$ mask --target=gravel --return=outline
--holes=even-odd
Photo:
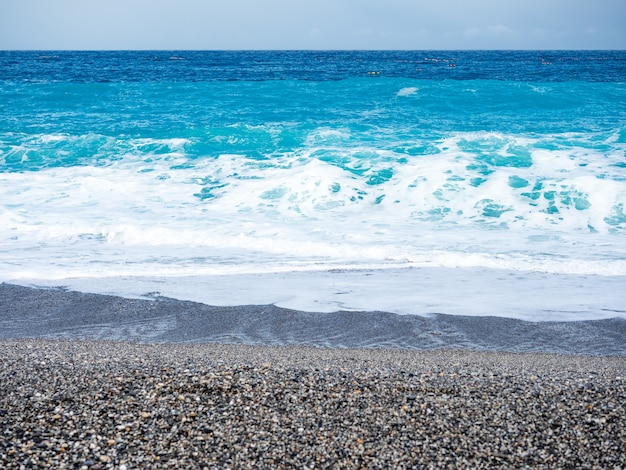
[[[384,349],[344,349],[203,344],[140,344],[128,342],[25,340],[0,340],[0,468],[80,468],[84,469],[189,468],[624,468],[626,457],[626,358],[449,350],[415,351]]]

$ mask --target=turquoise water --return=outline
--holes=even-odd
[[[183,281],[299,272],[291,291],[302,291],[292,306],[308,309],[332,309],[338,302],[306,304],[307,274],[374,270],[382,285],[404,283],[385,272],[408,269],[477,269],[490,279],[504,271],[522,276],[550,274],[561,299],[572,294],[559,288],[560,276],[592,276],[603,293],[606,279],[619,283],[626,270],[626,53],[605,51],[465,52],[0,52],[0,280],[70,284],[69,279],[115,280],[110,291],[142,295],[147,288],[177,296]],[[435,303],[406,279],[400,307],[379,292],[377,308],[412,313],[459,308]],[[614,292],[607,306],[584,299],[561,315],[623,310],[626,298]],[[246,280],[244,292],[233,292],[234,302],[258,300],[245,297],[256,289]],[[538,318],[545,309],[535,304],[523,307]],[[341,308],[364,308],[353,301],[341,302]],[[147,287],[143,281],[159,278],[160,287]],[[485,293],[484,302],[506,308]],[[359,292],[348,280],[345,291]]]

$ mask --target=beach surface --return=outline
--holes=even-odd
[[[371,312],[306,313],[269,306],[218,307],[157,297],[147,300],[0,284],[0,468],[80,468],[84,469],[183,468],[623,468],[626,455],[626,389],[625,320],[619,318],[581,322],[527,322],[506,318],[441,315],[418,316]]]
[[[626,448],[626,358],[517,353],[473,352],[455,350],[411,351],[392,349],[345,349],[209,344],[139,344],[124,341],[0,340],[0,467],[10,468],[496,468],[623,468]]]
[[[1,283],[0,288],[0,338],[33,338],[133,341],[145,343],[216,343],[266,345],[295,345],[340,348],[391,348],[425,350],[445,348],[486,351],[533,352],[586,355],[626,355],[626,319],[617,317],[586,321],[545,321],[533,322],[504,317],[439,314],[417,315],[401,315],[385,312],[346,311],[327,313],[298,311],[270,305],[216,306],[161,297],[134,299],[70,291],[60,288],[35,288]]]

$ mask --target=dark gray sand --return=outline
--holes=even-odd
[[[611,357],[455,351],[412,351],[393,349],[343,349],[206,344],[141,344],[126,342],[25,340],[0,340],[0,468],[336,468],[625,468],[626,454],[626,357]]]
[[[98,339],[105,340],[151,342],[207,342],[270,345],[302,345],[341,348],[395,348],[423,350],[445,348],[518,352],[543,352],[594,355],[626,355],[626,318],[616,318],[593,321],[555,322],[530,322],[507,318],[432,314],[427,316],[415,315],[400,315],[383,312],[350,312],[322,313],[303,312],[280,308],[272,305],[253,305],[234,307],[219,307],[159,297],[149,300],[72,292],[61,289],[37,289],[0,283],[0,338]]]

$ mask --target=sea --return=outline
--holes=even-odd
[[[507,318],[530,322],[571,322],[626,318],[626,51],[1,51],[0,56],[0,283],[153,300],[166,298],[217,306],[271,305],[300,312],[319,312],[330,318],[337,312],[382,312],[407,316],[451,315]]]

